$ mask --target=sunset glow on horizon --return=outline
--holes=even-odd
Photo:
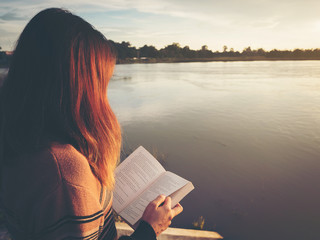
[[[277,1],[273,0],[244,0],[240,1],[232,0],[227,1],[213,0],[194,1],[188,0],[146,0],[132,1],[126,0],[94,1],[74,0],[64,1],[58,0],[48,1],[26,0],[2,0],[0,4],[0,45],[3,50],[12,50],[19,35],[29,20],[37,13],[43,9],[50,7],[62,7],[83,18],[104,34],[107,38],[117,42],[128,41],[134,46],[141,47],[146,44],[155,46],[159,49],[176,42],[183,46],[188,46],[192,49],[199,49],[206,44],[210,50],[221,51],[224,45],[235,50],[241,51],[250,45],[252,49],[263,48],[267,50],[278,49],[282,50],[300,48],[307,49],[320,48],[320,16],[317,12],[320,8],[320,1],[314,0]]]

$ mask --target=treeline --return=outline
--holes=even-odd
[[[111,41],[113,44],[117,52],[118,63],[135,62],[157,62],[166,61],[170,62],[181,61],[206,61],[223,60],[223,61],[252,60],[320,60],[320,48],[312,49],[276,50],[267,51],[262,48],[256,49],[251,49],[251,47],[244,48],[242,51],[236,51],[232,48],[225,47],[224,45],[222,51],[213,51],[208,49],[207,45],[203,45],[199,50],[190,49],[188,45],[183,47],[178,43],[173,43],[159,50],[155,47],[151,45],[144,45],[143,47],[137,48],[129,43],[124,41],[120,43]],[[8,67],[12,54],[12,52],[1,51],[1,46],[0,49],[0,67]]]
[[[2,48],[0,46],[0,67],[8,67],[11,57],[11,53],[10,55],[9,53],[5,51],[1,51]]]
[[[119,60],[138,59],[143,59],[147,58],[156,59],[165,59],[169,58],[182,59],[211,59],[218,58],[242,59],[249,58],[256,59],[262,58],[269,59],[316,59],[320,59],[320,48],[314,49],[305,49],[283,50],[279,50],[275,49],[270,51],[267,51],[262,48],[256,49],[251,49],[251,47],[244,48],[242,52],[236,51],[232,48],[229,49],[227,46],[224,46],[222,51],[213,51],[208,49],[207,45],[202,46],[200,50],[192,50],[187,46],[181,47],[179,43],[174,43],[158,50],[153,46],[144,45],[143,47],[137,48],[133,46],[128,42],[123,41],[122,43],[112,42],[117,50]]]

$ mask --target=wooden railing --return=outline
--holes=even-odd
[[[216,232],[211,231],[195,230],[190,229],[174,228],[168,228],[168,229],[158,236],[158,240],[201,240],[224,239],[221,235]],[[133,231],[131,227],[125,223],[119,222],[116,223],[116,229],[117,227],[119,237],[123,235],[130,235]]]

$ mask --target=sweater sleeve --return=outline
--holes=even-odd
[[[62,182],[62,184],[53,192],[44,199],[35,210],[32,220],[33,224],[31,224],[32,230],[30,233],[29,239],[44,239],[48,240],[73,239],[98,239],[99,234],[102,230],[104,222],[104,215],[98,197],[93,195],[89,190],[82,186],[78,186],[67,182]]]

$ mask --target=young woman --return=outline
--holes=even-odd
[[[102,34],[81,18],[61,9],[51,8],[38,13],[27,25],[19,38],[7,76],[0,91],[0,135],[1,207],[5,214],[7,227],[14,240],[27,239],[55,239],[113,239],[117,237],[112,210],[112,190],[114,186],[114,170],[118,162],[121,143],[121,133],[119,124],[109,105],[107,97],[107,86],[115,64],[115,54],[111,45]],[[170,225],[172,218],[181,212],[183,208],[179,204],[171,209],[171,198],[161,195],[148,205],[143,215],[140,225],[132,235],[121,238],[128,239],[154,239]]]

